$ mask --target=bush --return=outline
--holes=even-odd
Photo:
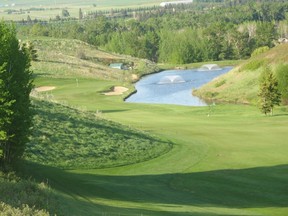
[[[261,59],[253,59],[251,60],[242,66],[239,71],[254,71],[260,68],[261,67],[266,66],[267,64],[267,62],[265,60]]]
[[[0,216],[7,215],[17,215],[21,216],[30,215],[45,216],[50,214],[53,215],[57,213],[61,213],[59,209],[58,203],[58,199],[54,193],[46,184],[42,183],[39,184],[31,181],[23,180],[13,174],[4,174],[6,175],[0,173],[0,210]]]
[[[283,65],[279,65],[276,69],[276,75],[278,82],[279,86],[279,90],[282,96],[282,101],[284,104],[288,104],[288,64],[281,64]]]
[[[260,54],[267,52],[270,48],[267,46],[262,46],[264,47],[260,47],[256,49],[255,49],[251,55],[251,57],[254,57]]]
[[[216,89],[217,88],[225,84],[226,82],[226,80],[224,79],[220,81],[218,81],[215,85]]]
[[[13,207],[9,205],[2,202],[0,202],[0,208],[1,216],[32,216],[30,215],[37,216],[49,216],[49,213],[44,210],[39,210],[32,208],[27,205],[22,205],[21,207],[17,208],[18,207]]]
[[[215,98],[219,93],[217,92],[206,92],[204,98],[205,98],[209,99],[207,100]]]
[[[77,54],[77,56],[78,58],[83,60],[87,60],[87,57],[83,51],[79,51]]]

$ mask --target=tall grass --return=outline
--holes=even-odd
[[[34,100],[34,107],[35,114],[34,121],[33,133],[28,144],[25,154],[25,158],[30,161],[50,166],[66,168],[98,168],[119,166],[136,163],[148,160],[159,156],[170,150],[172,146],[170,142],[162,140],[146,133],[109,121],[100,118],[93,113],[88,113],[60,105]]]
[[[39,184],[32,181],[22,180],[14,174],[4,174],[0,172],[0,216],[29,216],[33,215],[38,216],[45,216],[57,214],[61,214],[61,210],[57,203],[57,197],[55,193],[44,183]]]

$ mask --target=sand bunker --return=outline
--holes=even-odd
[[[103,94],[106,95],[110,96],[115,95],[120,95],[129,90],[128,88],[120,86],[117,86],[113,87],[113,90],[109,92]]]
[[[43,86],[35,88],[35,91],[39,92],[50,91],[55,89],[57,87],[51,86]]]

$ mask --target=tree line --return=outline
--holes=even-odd
[[[187,8],[180,6],[154,12],[132,18],[111,18],[104,16],[99,16],[92,20],[88,20],[65,22],[44,23],[46,24],[37,23],[32,26],[19,26],[19,33],[26,35],[32,35],[79,39],[108,51],[149,59],[158,62],[176,63],[178,64],[214,60],[243,59],[248,58],[256,48],[263,46],[273,47],[276,40],[280,37],[288,37],[288,19],[287,15],[288,9],[288,2],[282,1],[259,1],[255,2],[249,1],[244,1],[235,6],[228,6],[224,2],[216,7],[210,7],[206,4],[205,10],[200,6],[204,4],[192,4]]]

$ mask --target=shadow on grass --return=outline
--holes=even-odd
[[[270,117],[279,117],[288,116],[288,114],[274,114],[274,115]]]
[[[122,112],[131,111],[128,109],[123,109],[115,110],[117,109],[113,110],[103,110],[103,113],[115,113]]]
[[[181,174],[148,175],[132,176],[118,176],[83,174],[35,164],[29,164],[26,168],[26,173],[40,181],[48,179],[53,188],[64,193],[76,197],[81,198],[77,205],[82,206],[88,205],[91,208],[108,209],[109,212],[131,212],[133,216],[138,214],[157,215],[218,215],[216,214],[197,214],[181,212],[170,212],[169,208],[176,207],[180,209],[194,206],[203,208],[208,207],[236,208],[240,209],[251,208],[277,208],[288,207],[288,165],[282,165],[270,167],[260,167],[247,169],[233,170],[221,170],[204,172]],[[93,201],[98,200],[109,200],[117,206],[117,202],[129,202],[148,205],[163,206],[167,206],[167,212],[149,211],[141,209],[137,209],[116,208],[108,206],[100,206]],[[71,203],[73,200],[67,201]],[[83,207],[79,207],[79,211]]]

